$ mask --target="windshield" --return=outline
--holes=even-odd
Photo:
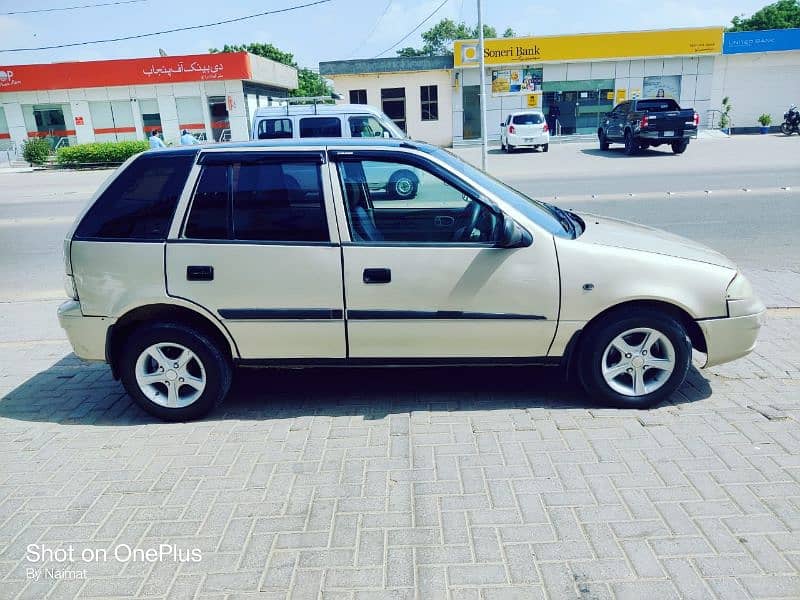
[[[380,119],[380,123],[385,129],[389,131],[392,138],[403,139],[408,138],[407,134],[402,131],[391,119],[384,115],[382,115]]]
[[[503,199],[530,219],[553,235],[568,238],[574,237],[575,232],[570,225],[564,224],[563,216],[551,205],[535,200],[508,186],[500,181],[443,149],[437,149],[428,151],[449,165],[470,178],[492,193]]]
[[[512,119],[512,123],[516,125],[523,125],[540,124],[544,122],[543,114],[532,113],[528,114],[515,115]]]

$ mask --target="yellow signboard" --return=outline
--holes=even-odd
[[[574,35],[492,39],[485,40],[484,57],[485,64],[498,65],[552,61],[605,59],[619,59],[636,57],[674,56],[708,54],[718,54],[722,52],[723,27],[701,28]],[[457,40],[454,45],[454,67],[473,66],[479,65],[478,40]]]
[[[618,103],[623,102],[626,98],[626,89],[618,89],[616,92],[616,103]]]
[[[534,108],[539,106],[539,100],[540,94],[531,94],[527,96],[527,106],[531,108]]]

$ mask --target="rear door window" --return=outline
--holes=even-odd
[[[291,119],[285,118],[280,119],[264,119],[259,122],[258,127],[258,139],[281,139],[292,138],[293,134],[293,128]]]
[[[300,119],[300,138],[331,137],[342,137],[341,120],[337,117],[308,117]]]
[[[527,114],[517,115],[513,116],[513,124],[520,125],[525,125],[542,124],[544,121],[543,115],[535,113]]]
[[[164,240],[168,232],[176,207],[187,177],[196,157],[196,153],[169,154],[149,153],[138,157],[121,173],[114,180],[87,212],[76,229],[74,239],[154,241]]]

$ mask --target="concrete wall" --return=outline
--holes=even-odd
[[[453,105],[452,72],[445,70],[386,73],[373,73],[354,75],[327,75],[334,83],[334,89],[343,96],[342,102],[349,102],[349,91],[356,89],[367,89],[367,103],[381,109],[381,88],[405,87],[406,103],[406,131],[411,138],[443,146],[450,146],[453,138],[452,119]],[[438,85],[438,121],[421,121],[420,86]]]
[[[779,125],[783,120],[783,114],[791,103],[800,104],[800,51],[785,52],[724,55],[716,57],[712,87],[711,102],[713,108],[719,109],[724,96],[728,96],[733,106],[731,114],[733,129],[760,127],[756,120],[763,112],[772,115],[772,127]]]

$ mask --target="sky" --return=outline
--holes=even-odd
[[[6,65],[157,56],[160,47],[170,55],[201,53],[228,43],[268,42],[294,54],[299,65],[316,69],[320,61],[395,55],[395,50],[384,53],[430,14],[443,0],[333,0],[317,6],[194,31],[173,33],[140,39],[51,50],[7,52],[3,49],[35,47],[131,35],[211,22],[307,3],[311,0],[145,0],[133,3],[45,13],[8,15],[3,13],[107,2],[111,0],[0,0],[0,66]],[[494,26],[500,33],[510,26],[519,35],[544,35],[703,26],[726,26],[736,14],[752,14],[771,0],[705,0],[698,2],[683,0],[664,0],[644,3],[639,0],[596,1],[483,0],[484,22]],[[447,0],[446,4],[415,33],[396,47],[421,46],[420,34],[444,17],[473,24],[477,22],[476,0]]]

